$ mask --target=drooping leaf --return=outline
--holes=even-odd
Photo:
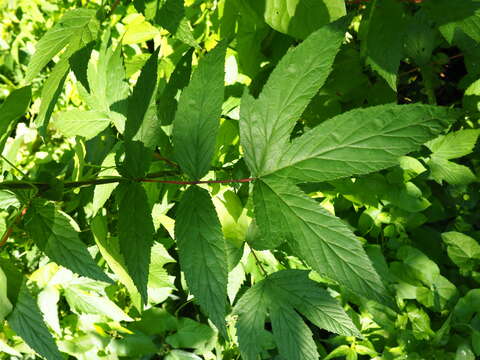
[[[312,34],[301,44],[286,54],[275,68],[258,99],[256,100],[246,93],[242,97],[240,120],[240,127],[241,143],[245,153],[245,159],[254,176],[262,175],[272,169],[280,158],[282,153],[286,147],[295,123],[307,106],[312,97],[316,94],[326,80],[344,36],[343,26],[335,23],[323,27]]]
[[[175,158],[184,172],[194,179],[199,179],[207,173],[215,151],[216,136],[218,129],[224,95],[224,70],[226,47],[226,42],[219,45],[200,60],[189,84],[182,92],[173,124],[173,141]]]
[[[264,235],[276,228],[274,235],[284,237],[298,256],[303,259],[317,272],[339,282],[344,287],[357,294],[389,305],[391,301],[378,275],[374,269],[359,241],[347,226],[339,219],[329,213],[317,203],[303,193],[293,184],[285,179],[271,178],[256,181],[253,196],[257,224]]]
[[[75,38],[80,38],[87,43],[94,38],[94,35],[98,29],[98,22],[95,16],[95,11],[91,9],[85,9],[79,8],[67,12],[58,23],[45,34],[36,45],[36,50],[28,65],[25,77],[26,82],[33,80],[42,69],[49,61]]]
[[[6,141],[15,126],[18,119],[27,111],[31,98],[31,86],[26,86],[12,91],[0,106],[0,153],[2,152]]]
[[[227,303],[227,284],[228,272],[227,251],[220,224],[213,204],[208,191],[192,185],[184,194],[177,212],[177,217],[175,225],[175,235],[178,245],[181,267],[184,272],[189,289],[205,312],[222,333],[226,334],[225,320]]]
[[[271,173],[292,179],[297,182],[316,181],[327,181],[354,175],[365,174],[383,169],[397,164],[399,157],[417,149],[422,144],[438,135],[446,126],[454,121],[457,113],[447,108],[418,104],[408,105],[395,105],[390,104],[366,108],[360,108],[344,113],[324,122],[302,136],[294,140],[291,145],[283,154],[277,164],[272,166]]]
[[[57,114],[52,123],[55,128],[63,135],[67,137],[76,136],[81,136],[88,140],[94,137],[106,128],[108,127],[111,121],[107,113],[92,110],[88,111],[74,109]]]
[[[360,31],[362,52],[365,57],[367,62],[379,75],[383,77],[392,89],[396,92],[397,84],[396,86],[398,68],[402,57],[403,45],[407,22],[405,17],[402,3],[392,0],[373,0],[370,4],[369,14],[366,21],[362,22],[362,27]]]
[[[345,15],[346,13],[345,4],[343,0],[326,0],[322,1],[308,0],[266,0],[264,14],[266,22],[274,29],[283,33],[291,35],[298,38],[304,39],[311,33],[321,27]]]
[[[234,309],[234,313],[238,315],[237,330],[240,348],[243,358],[247,360],[256,359],[261,349],[261,345],[258,340],[264,331],[264,323],[268,312],[270,316],[275,341],[283,358],[303,360],[317,359],[318,355],[311,331],[301,318],[299,312],[317,326],[342,335],[359,336],[359,332],[341,306],[323,289],[318,286],[314,281],[309,279],[307,271],[297,270],[282,270],[271,275],[248,290],[240,299]]]
[[[27,212],[25,220],[25,225],[28,232],[35,242],[39,249],[45,253],[51,260],[80,275],[94,279],[110,283],[111,281],[102,270],[95,262],[88,251],[87,247],[80,239],[78,233],[79,231],[78,226],[73,219],[63,212],[56,209],[54,204],[39,200],[33,202]]]
[[[130,276],[141,295],[144,305],[148,300],[147,289],[151,249],[153,244],[154,228],[147,197],[145,190],[141,184],[137,182],[131,183],[121,183],[117,189],[117,200],[119,205],[118,234],[120,246],[120,252],[124,258],[126,267]]]

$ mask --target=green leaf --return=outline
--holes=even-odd
[[[447,249],[448,255],[453,262],[461,269],[467,271],[472,271],[480,262],[480,244],[474,239],[462,233],[452,231],[441,234],[443,241],[448,245]]]
[[[35,242],[39,249],[45,253],[51,260],[80,275],[94,279],[110,283],[112,282],[95,262],[88,251],[87,247],[80,239],[78,235],[79,230],[78,226],[73,219],[63,212],[56,209],[54,204],[38,200],[33,202],[27,212],[25,219],[25,225],[28,232]]]
[[[67,137],[78,136],[83,136],[87,140],[91,139],[108,127],[111,121],[107,113],[92,110],[88,111],[74,109],[57,114],[52,123],[55,128],[63,135]]]
[[[276,165],[272,166],[270,171],[280,176],[290,178],[296,182],[321,181],[328,181],[353,175],[365,174],[383,169],[398,164],[398,158],[407,153],[418,149],[420,145],[433,138],[449,124],[455,120],[455,112],[446,108],[426,105],[397,105],[389,104],[372,107],[355,109],[337,116],[322,123],[302,136],[294,140],[289,148],[285,151]]]
[[[128,111],[124,137],[128,140],[139,141],[149,148],[153,148],[157,144],[156,140],[160,129],[160,125],[155,113],[153,114],[149,110],[155,103],[155,99],[157,87],[157,80],[158,58],[160,48],[158,48],[150,57],[142,69],[142,70],[128,102]]]
[[[184,272],[187,283],[191,292],[195,297],[202,308],[212,321],[222,333],[226,334],[225,320],[227,304],[227,282],[228,274],[227,251],[220,224],[213,204],[208,192],[196,186],[192,186],[185,192],[178,208],[175,226],[175,236],[178,246],[181,268]]]
[[[344,36],[344,30],[337,24],[332,24],[323,27],[312,34],[303,42],[285,55],[272,72],[258,99],[255,99],[245,92],[242,98],[240,120],[240,132],[241,144],[245,153],[245,160],[254,176],[260,176],[275,167],[288,143],[292,131],[296,121],[304,111],[311,99],[325,83]]]
[[[223,42],[201,59],[197,68],[193,73],[190,83],[182,92],[173,124],[172,132],[175,157],[183,171],[193,179],[201,179],[208,171],[214,154],[217,134],[224,96],[224,68],[227,43]]]
[[[141,295],[144,304],[147,304],[148,295],[147,290],[151,248],[153,244],[153,238],[155,231],[146,193],[141,184],[136,182],[130,183],[121,183],[117,189],[117,199],[119,206],[118,229],[118,233],[120,245],[120,251],[124,259],[128,272]]]
[[[472,152],[475,145],[480,134],[480,130],[476,129],[468,129],[449,133],[449,134],[440,136],[432,140],[425,144],[432,152],[432,157],[442,158],[448,160],[458,158],[469,154]]]
[[[12,91],[0,106],[0,153],[2,152],[7,139],[10,135],[14,128],[18,119],[25,114],[29,106],[31,98],[31,86],[26,86]]]
[[[48,31],[40,40],[37,44],[36,50],[29,63],[26,71],[25,82],[29,82],[33,80],[42,69],[50,60],[75,38],[81,38],[86,43],[91,42],[87,39],[93,39],[95,34],[98,30],[98,22],[95,17],[95,11],[90,9],[75,9],[66,13],[55,26]]]
[[[78,314],[92,314],[101,315],[116,321],[132,321],[132,319],[120,308],[105,295],[101,295],[92,290],[89,286],[86,286],[81,283],[77,284],[71,284],[67,287],[64,288],[64,293],[66,300],[71,308],[72,311]]]
[[[345,4],[343,0],[325,0],[321,1],[309,0],[266,0],[264,15],[266,23],[276,30],[283,33],[291,35],[298,38],[304,39],[311,33],[321,27],[345,15],[346,13]]]
[[[392,89],[396,91],[397,86],[396,84],[398,68],[402,57],[403,37],[404,39],[406,28],[406,18],[404,14],[403,4],[394,0],[372,0],[370,6],[368,17],[362,23],[362,28],[360,29],[361,47],[362,54],[366,57],[366,61],[379,75],[383,77]]]
[[[192,30],[188,21],[185,17],[185,10],[183,2],[175,0],[166,0],[156,15],[155,20],[158,24],[167,30],[182,42],[193,47],[197,47],[198,45],[193,35]]]
[[[234,309],[234,313],[238,315],[237,330],[240,348],[243,358],[247,360],[256,359],[262,348],[258,340],[264,330],[264,323],[268,311],[271,320],[274,337],[282,357],[288,359],[303,359],[308,360],[318,358],[316,346],[312,338],[312,333],[298,313],[304,316],[318,327],[343,335],[352,336],[360,336],[355,326],[339,304],[329,295],[327,291],[319,287],[317,283],[309,279],[307,271],[295,270],[282,270],[271,275],[248,290],[240,299]]]
[[[436,181],[441,184],[444,181],[454,185],[466,185],[475,181],[477,178],[470,168],[464,165],[457,164],[448,160],[439,157],[433,156],[427,163],[430,169],[430,176]]]
[[[35,300],[29,290],[26,283],[26,279],[18,270],[16,266],[5,260],[1,260],[0,263],[7,276],[9,281],[8,288],[8,296],[14,307],[12,312],[7,316],[7,320],[11,328],[38,354],[48,359],[57,360],[63,359],[45,323]]]
[[[87,71],[89,61],[95,44],[93,41],[88,44],[75,52],[69,59],[69,63],[71,68],[74,73],[76,78],[83,86],[90,93],[90,87],[89,87]]]
[[[294,184],[284,179],[269,179],[255,181],[253,197],[257,224],[264,235],[276,228],[274,236],[281,236],[287,239],[289,244],[298,256],[303,259],[317,272],[339,282],[343,286],[357,294],[390,305],[391,301],[378,275],[375,271],[360,242],[347,226],[339,219],[329,213],[319,204],[304,194]]]
[[[94,191],[92,203],[92,211],[93,215],[96,215],[100,209],[104,206],[106,202],[110,197],[113,191],[118,185],[118,183],[112,183],[106,184],[96,185]],[[111,153],[109,153],[101,163],[103,170],[99,172],[98,176],[101,177],[115,176],[119,176],[119,174],[115,167],[115,155],[114,148]]]
[[[207,347],[209,343],[211,343],[216,333],[207,325],[200,323],[188,318],[181,318],[178,324],[178,332],[166,337],[165,342],[175,348],[190,348],[202,350]]]
[[[11,312],[13,307],[7,296],[7,278],[1,267],[0,268],[0,323],[2,323],[6,316]]]

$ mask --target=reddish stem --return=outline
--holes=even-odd
[[[243,179],[239,179],[219,180],[215,180],[193,181],[186,181],[168,180],[146,179],[140,179],[141,182],[160,183],[174,184],[183,185],[206,184],[217,183],[245,183],[250,182],[255,180],[255,178],[245,178]]]
[[[28,207],[24,207],[21,212],[17,215],[11,226],[10,226],[2,237],[0,241],[0,247],[2,247],[8,240],[13,231],[13,225],[19,223],[22,217],[26,214]]]

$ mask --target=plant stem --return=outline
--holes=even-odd
[[[251,182],[255,180],[255,178],[245,178],[243,179],[237,179],[219,180],[215,180],[193,181],[187,181],[167,180],[145,179],[140,179],[141,182],[164,183],[172,184],[187,185],[201,184],[222,183],[244,183]]]
[[[255,252],[252,248],[250,248],[251,252],[255,259],[257,264],[259,267],[264,276],[267,277],[268,275],[268,274],[263,266],[263,265],[260,260],[257,256]]]

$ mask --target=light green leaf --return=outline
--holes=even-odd
[[[158,48],[150,57],[142,69],[142,70],[128,102],[128,108],[127,119],[125,127],[125,136],[126,140],[140,141],[148,148],[152,148],[157,144],[158,136],[158,132],[161,131],[159,122],[157,118],[154,110],[157,85],[157,80],[158,58],[160,48]]]
[[[43,313],[45,322],[59,335],[61,335],[61,329],[59,321],[58,310],[58,303],[60,299],[60,292],[56,286],[46,286],[38,295],[38,305],[42,313]]]
[[[241,144],[244,150],[247,164],[254,176],[259,176],[269,172],[274,169],[287,145],[292,131],[296,121],[301,115],[312,98],[322,86],[327,78],[344,36],[344,30],[337,24],[331,24],[323,27],[312,34],[303,42],[285,55],[272,72],[258,99],[255,99],[245,92],[241,101],[240,126]]]
[[[430,176],[436,181],[441,184],[445,181],[453,185],[466,185],[475,181],[477,178],[470,168],[464,165],[457,164],[453,162],[439,157],[433,156],[427,163],[430,169]]]
[[[425,144],[432,152],[432,157],[442,158],[448,160],[461,157],[469,154],[472,152],[475,145],[480,134],[480,130],[476,129],[468,129],[454,132],[440,136],[432,140]]]
[[[159,30],[148,22],[143,20],[142,22],[140,17],[139,19],[137,19],[141,21],[134,21],[128,24],[126,28],[126,31],[122,38],[122,44],[134,44],[144,42],[152,39],[159,34]]]
[[[9,325],[32,349],[40,355],[50,360],[61,360],[63,358],[58,350],[53,338],[43,320],[42,315],[34,299],[28,289],[25,280],[23,280],[13,310],[7,318]]]
[[[201,179],[208,171],[214,154],[217,134],[224,96],[224,68],[227,43],[223,42],[201,59],[197,68],[193,73],[190,83],[182,92],[173,124],[172,132],[175,157],[183,171],[193,179]]]
[[[99,210],[103,207],[106,202],[110,197],[113,191],[118,185],[118,183],[111,183],[109,184],[103,184],[95,186],[93,198],[92,203],[92,209],[93,215],[96,215]],[[115,153],[113,151],[106,156],[101,165],[104,169],[97,175],[100,177],[119,176],[118,172],[115,167]]]
[[[167,354],[165,358],[165,360],[201,360],[203,359],[193,353],[188,352],[180,350],[173,350]]]
[[[285,179],[271,179],[259,180],[255,182],[253,197],[257,224],[264,235],[276,227],[275,235],[284,237],[295,252],[320,274],[337,281],[343,286],[357,294],[390,305],[391,301],[378,275],[374,269],[360,242],[347,226],[339,219],[332,215],[319,204],[304,194],[293,184]]]
[[[396,82],[398,69],[402,55],[403,39],[405,35],[407,22],[404,14],[403,5],[395,0],[372,0],[370,6],[368,17],[362,21],[362,26],[360,30],[361,46],[361,53],[366,57],[366,61],[378,74],[384,78],[391,88],[395,91],[397,87]]]
[[[64,288],[64,295],[72,311],[78,314],[93,314],[105,316],[115,321],[132,321],[132,319],[120,308],[105,295],[101,295],[93,291],[90,288],[79,283],[80,284],[72,284]]]
[[[98,22],[95,16],[95,10],[89,9],[83,9],[79,8],[67,12],[54,27],[49,30],[40,40],[37,44],[35,52],[28,65],[25,77],[26,82],[32,81],[47,63],[58,53],[75,38],[80,38],[87,43],[94,39],[94,35],[98,30]]]
[[[291,35],[298,38],[304,39],[311,33],[322,26],[339,18],[346,14],[345,4],[343,0],[325,0],[321,1],[309,0],[266,0],[264,15],[266,23],[276,30],[283,33]]]
[[[52,123],[55,128],[63,135],[67,137],[78,136],[83,136],[87,140],[91,139],[97,135],[106,128],[108,127],[111,121],[107,113],[92,110],[88,111],[74,109],[57,114]]]
[[[136,182],[130,183],[121,183],[117,189],[117,201],[119,205],[118,232],[120,247],[120,251],[125,261],[126,268],[141,296],[144,304],[147,304],[148,294],[147,289],[151,248],[153,244],[153,237],[155,232],[147,197],[145,190],[140,183]]]
[[[299,315],[297,311],[318,327],[343,335],[358,336],[359,333],[355,326],[339,304],[323,289],[318,286],[314,281],[309,279],[307,271],[295,270],[285,270],[274,273],[248,290],[240,299],[234,309],[234,313],[238,315],[237,332],[241,354],[247,360],[256,359],[262,348],[261,344],[258,340],[262,335],[267,312],[270,313],[274,337],[282,357],[288,359],[303,359],[307,360],[319,358],[315,344],[312,338],[312,333]]]
[[[455,120],[455,112],[446,108],[426,105],[395,105],[390,104],[357,109],[344,113],[322,123],[302,136],[294,140],[289,148],[285,151],[276,165],[272,166],[270,171],[284,177],[292,178],[295,182],[322,181],[327,181],[354,175],[365,174],[383,169],[398,164],[399,157],[417,149],[420,145],[433,138],[449,124]]]
[[[13,307],[7,296],[7,278],[5,274],[1,268],[0,269],[0,323],[2,323],[5,317],[6,316],[11,312]]]
[[[15,127],[17,120],[24,115],[28,108],[31,98],[31,86],[26,86],[12,91],[0,106],[0,153],[2,153],[6,141]]]
[[[441,234],[443,241],[448,245],[447,250],[448,255],[453,262],[461,269],[467,271],[472,271],[480,262],[480,244],[474,239],[462,233],[452,231]]]
[[[33,239],[40,250],[44,252],[51,260],[80,275],[94,279],[110,283],[111,281],[102,270],[95,262],[88,251],[87,247],[80,239],[78,234],[79,230],[78,226],[73,219],[66,214],[56,209],[54,204],[37,200],[32,203],[25,217],[25,222],[26,228],[29,234]]]
[[[208,191],[192,185],[184,194],[177,212],[175,227],[175,236],[178,246],[181,268],[184,272],[189,289],[207,315],[222,333],[226,334],[225,320],[227,304],[227,284],[228,274],[227,251],[220,224]]]

